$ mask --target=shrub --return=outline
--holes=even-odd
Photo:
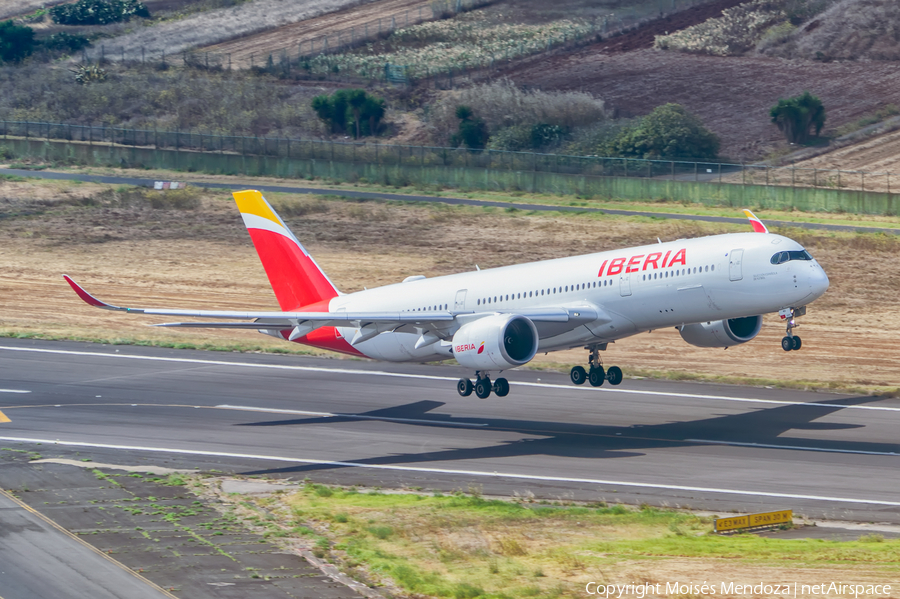
[[[53,51],[59,51],[69,53],[75,53],[90,45],[88,38],[82,35],[63,32],[59,32],[51,35],[42,41],[42,45],[46,48]]]
[[[102,68],[96,65],[81,65],[76,72],[75,81],[81,85],[87,85],[94,83],[106,81],[107,77],[107,72]]]
[[[49,9],[49,14],[55,23],[66,25],[102,25],[129,20],[133,17],[140,17],[149,18],[150,14],[146,6],[138,0],[79,0],[74,3],[58,5]]]
[[[779,99],[778,103],[770,110],[770,118],[784,134],[787,140],[792,143],[806,143],[811,137],[810,130],[815,127],[815,136],[819,135],[826,119],[825,110],[821,101],[807,91],[800,96],[786,99]]]
[[[697,159],[706,160],[716,158],[719,147],[719,140],[715,135],[704,127],[700,119],[686,111],[681,105],[669,103],[656,108],[648,115],[640,119],[637,125],[625,129],[612,141],[607,149],[607,153],[618,156],[648,159]]]
[[[18,61],[28,56],[32,53],[34,46],[34,31],[29,27],[15,25],[12,20],[0,22],[0,60],[9,62]]]
[[[686,52],[702,53],[723,56],[741,54],[753,48],[759,41],[767,30],[777,23],[785,21],[787,17],[783,9],[783,0],[755,0],[723,11],[721,17],[709,19],[704,22],[668,35],[656,36],[655,43],[656,48],[678,50]]]
[[[491,135],[487,147],[493,150],[516,151],[526,151],[530,149],[532,140],[531,129],[528,125],[513,125],[515,126],[506,127]]]
[[[463,145],[471,149],[481,149],[485,148],[489,136],[487,127],[482,118],[475,117],[471,108],[464,105],[457,106],[456,115],[460,120],[457,133],[451,137],[451,144],[455,147]]]
[[[339,133],[350,132],[357,138],[366,135],[377,135],[386,110],[384,99],[375,97],[360,89],[342,89],[329,96],[325,95],[316,96],[312,101],[311,106],[322,121],[330,127],[332,133]]]

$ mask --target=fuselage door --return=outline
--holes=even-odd
[[[742,265],[743,249],[733,249],[729,255],[729,277],[731,281],[738,281],[742,279]]]
[[[467,290],[463,289],[457,291],[454,306],[454,312],[460,312],[465,310],[465,301]]]
[[[632,295],[630,281],[630,274],[624,273],[620,275],[620,295],[624,297]]]

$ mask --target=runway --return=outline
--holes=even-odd
[[[563,374],[523,370],[510,371],[511,392],[507,398],[459,398],[454,380],[470,373],[456,366],[398,365],[362,361],[5,339],[0,340],[0,410],[11,421],[0,424],[0,447],[41,445],[42,457],[88,456],[96,462],[161,465],[382,487],[404,486],[440,490],[479,488],[483,493],[686,507],[722,512],[745,512],[790,508],[809,517],[900,523],[900,486],[895,475],[900,458],[896,434],[900,420],[900,400],[769,389],[662,381],[627,380],[618,388],[574,387]]]

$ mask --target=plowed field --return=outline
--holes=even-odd
[[[513,67],[503,73],[517,83],[547,90],[572,90],[587,91],[604,99],[623,116],[635,116],[648,113],[656,106],[670,102],[679,103],[698,116],[722,141],[721,155],[734,160],[756,160],[785,145],[781,132],[770,122],[768,111],[780,98],[796,95],[808,90],[820,97],[827,110],[827,129],[853,122],[887,104],[900,102],[900,71],[894,63],[872,62],[837,62],[831,63],[792,61],[762,57],[718,57],[645,49],[621,52],[603,42],[569,54],[549,56]]]
[[[900,131],[894,131],[859,143],[835,150],[796,164],[797,168],[814,169],[834,169],[858,171],[865,171],[871,173],[891,173],[890,179],[884,175],[872,175],[867,179],[866,190],[900,192]]]
[[[363,35],[369,22],[370,34],[378,28],[371,23],[383,19],[382,27],[387,30],[391,23],[391,16],[399,13],[408,14],[409,23],[418,22],[420,13],[424,18],[431,18],[431,3],[427,0],[382,0],[286,25],[257,34],[204,48],[204,51],[231,55],[232,65],[245,68],[250,66],[251,55],[255,56],[255,65],[262,65],[270,53],[277,58],[282,51],[287,51],[289,55],[296,57],[301,45],[305,49],[309,49],[311,41],[315,40],[315,47],[320,49],[323,36],[344,32],[343,42],[348,42],[351,28],[355,29],[355,35]],[[399,17],[395,25],[401,26],[406,22]],[[331,40],[332,48],[338,41],[336,37]]]

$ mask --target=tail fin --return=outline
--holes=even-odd
[[[280,306],[283,311],[294,311],[319,301],[328,300],[338,295],[338,291],[321,269],[268,203],[259,191],[248,190],[233,193],[236,202]]]
[[[743,211],[745,215],[749,220],[754,231],[761,233],[769,233],[769,231],[765,225],[753,212],[748,209],[744,209]]]

